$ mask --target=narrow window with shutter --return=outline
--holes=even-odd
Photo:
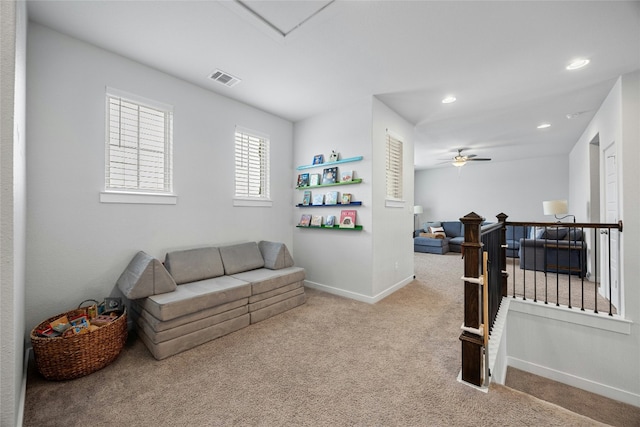
[[[403,197],[403,182],[402,178],[403,174],[403,142],[387,133],[386,142],[386,199],[401,200]]]
[[[256,200],[270,200],[269,151],[269,137],[237,126],[235,133],[235,199]]]
[[[106,97],[106,141],[105,190],[132,193],[149,194],[171,194],[173,190],[172,149],[173,117],[172,107],[130,95],[109,88]]]

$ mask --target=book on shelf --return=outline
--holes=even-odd
[[[324,201],[324,194],[317,194],[313,195],[313,205],[323,205]]]
[[[340,182],[348,182],[353,180],[353,171],[351,170],[342,170],[340,176]]]
[[[341,204],[346,205],[350,204],[351,202],[351,193],[342,193]]]
[[[310,226],[313,227],[321,227],[322,225],[322,216],[320,215],[313,215],[311,219]]]
[[[341,210],[339,228],[355,228],[356,222],[356,215],[357,211],[353,209],[344,209],[346,210]]]
[[[321,181],[320,180],[320,174],[318,173],[314,173],[309,175],[309,185],[311,186],[315,186],[320,185]]]
[[[302,187],[309,186],[309,173],[303,173],[298,175],[297,187]]]
[[[304,227],[309,227],[311,220],[311,215],[307,214],[303,214],[298,225]]]
[[[330,191],[326,193],[325,198],[325,205],[336,205],[338,202],[338,192],[336,191]]]
[[[307,206],[310,205],[311,201],[311,197],[312,195],[310,190],[305,190],[304,192],[302,204],[303,205]]]
[[[321,164],[324,163],[324,155],[322,154],[318,154],[314,156],[313,161],[313,165]]]
[[[337,182],[338,167],[331,167],[323,170],[322,184],[332,184]]]
[[[333,227],[335,224],[335,216],[333,215],[328,215],[326,219],[325,226],[326,227]]]

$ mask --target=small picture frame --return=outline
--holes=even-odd
[[[333,149],[329,157],[329,162],[335,162],[339,160],[339,153],[338,153],[334,150]]]
[[[324,158],[323,154],[318,154],[314,156],[313,161],[313,165],[321,164],[324,163]]]
[[[121,311],[122,307],[122,299],[119,297],[106,297],[104,301],[104,313],[108,313],[116,311]]]

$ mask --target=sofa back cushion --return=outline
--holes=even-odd
[[[530,226],[518,226],[506,225],[506,240],[509,241],[513,240],[518,241],[522,238],[528,238],[530,235]]]
[[[442,227],[443,227],[447,237],[464,237],[464,229],[463,224],[459,221],[446,221],[442,222]]]
[[[165,266],[178,285],[221,276],[225,274],[219,249],[215,247],[205,247],[194,249],[170,252],[166,254],[165,261]]]
[[[265,263],[257,243],[255,242],[248,242],[246,243],[238,244],[220,247],[220,253],[224,267],[224,271],[226,275],[229,275],[251,270],[264,267]]]
[[[159,260],[149,255],[142,251],[139,251],[130,262],[117,281],[117,286],[128,299],[137,299],[163,293],[171,292],[176,289],[176,282],[168,272]]]
[[[293,266],[294,262],[285,244],[276,242],[265,241],[261,241],[257,244],[264,260],[264,267],[269,269],[276,270]]]

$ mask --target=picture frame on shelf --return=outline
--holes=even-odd
[[[333,215],[328,215],[325,222],[325,227],[333,227],[335,224],[335,216]]]
[[[330,191],[326,193],[325,198],[325,202],[324,200],[325,205],[336,205],[338,202],[338,192],[336,191]]]
[[[298,175],[298,187],[304,187],[309,186],[309,173],[303,173]]]
[[[341,210],[339,228],[355,228],[356,222],[357,211],[353,209],[344,209],[346,210]]]
[[[310,190],[305,190],[304,193],[303,198],[302,205],[307,206],[311,204],[311,200],[312,194]]]
[[[323,205],[324,203],[324,194],[320,193],[321,194],[314,194],[312,199],[312,203],[314,206],[319,205]]]
[[[353,180],[353,171],[351,170],[341,170],[340,177],[340,182],[349,182]]]
[[[320,185],[321,182],[319,173],[312,173],[314,174],[310,174],[310,178],[309,185],[312,186],[316,186]]]
[[[341,202],[342,205],[349,205],[351,202],[352,197],[351,193],[342,193]]]
[[[300,221],[298,225],[302,227],[308,227],[310,226],[311,218],[312,216],[308,214],[305,214],[301,215]]]
[[[323,170],[322,183],[323,185],[328,184],[335,184],[337,181],[338,172],[338,168],[336,167],[331,167]]]
[[[322,216],[320,215],[312,215],[311,221],[310,223],[310,227],[321,227],[322,225]]]
[[[329,162],[335,162],[339,160],[339,153],[338,153],[334,150],[333,149],[329,157]]]
[[[312,165],[324,164],[324,155],[322,154],[318,154],[314,156]]]

